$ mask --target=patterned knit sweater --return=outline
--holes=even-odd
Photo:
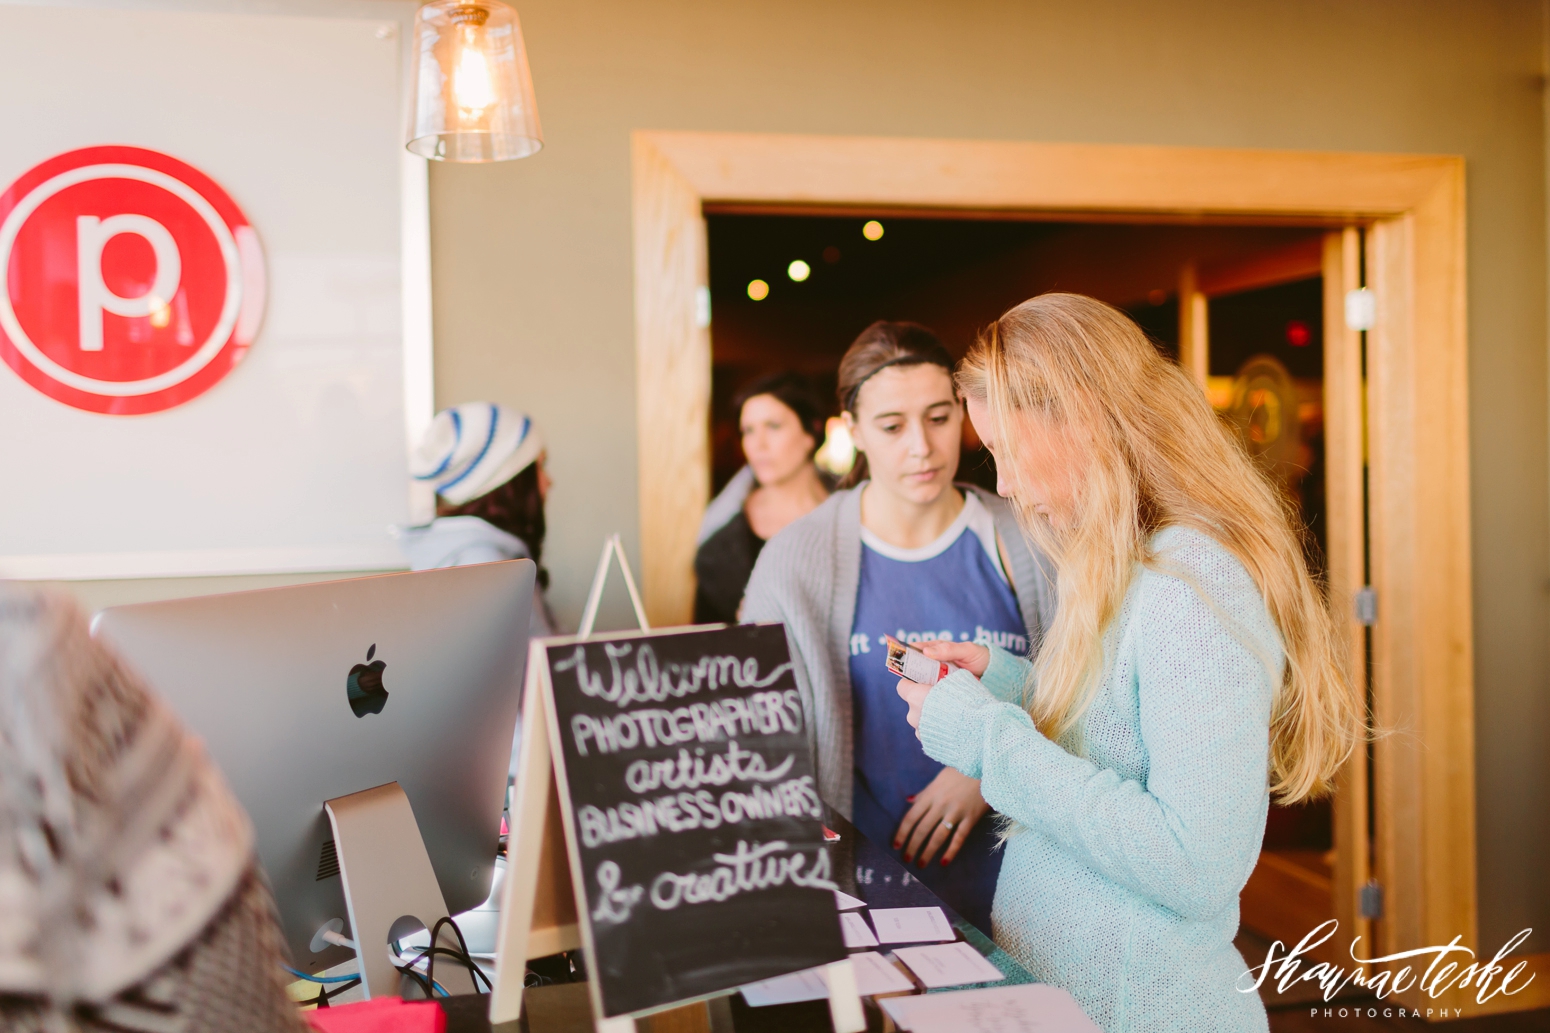
[[[1018,703],[1031,670],[1029,663],[996,648],[982,680],[958,671],[936,685],[925,701],[919,732],[928,755],[982,781],[984,799],[1014,823],[994,900],[994,937],[1038,979],[1068,989],[1106,1033],[1153,1031],[1264,1031],[1268,1022],[1258,994],[1234,986],[1247,967],[1232,943],[1239,921],[1238,896],[1257,860],[1266,820],[1270,704],[1285,661],[1278,634],[1251,576],[1219,543],[1194,531],[1171,527],[1153,536],[1153,560],[1139,570],[1105,639],[1106,674],[1085,717],[1079,756],[1044,738]]]

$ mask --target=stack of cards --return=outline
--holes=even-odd
[[[1003,973],[965,941],[944,944],[897,948],[894,953],[929,989],[935,989],[977,983],[998,982],[1004,978]]]
[[[827,999],[828,992],[824,968],[815,968],[741,987],[740,992],[750,1006],[755,1007]],[[914,989],[914,985],[899,969],[876,952],[863,952],[850,955],[855,971],[858,993],[864,996],[908,992]]]
[[[898,1027],[911,1033],[1100,1033],[1099,1028],[1086,1017],[1069,993],[1052,985],[1024,984],[926,995],[888,998],[879,1003]]]
[[[883,943],[914,943],[952,941],[958,936],[940,907],[924,907],[881,909],[871,909],[871,918],[879,940]]]
[[[846,948],[861,951],[850,955],[861,996],[904,993],[915,990],[915,984],[881,953],[863,949],[889,944],[914,944],[895,948],[894,957],[908,967],[928,989],[1001,981],[1005,975],[968,943],[956,940],[957,933],[940,907],[870,909],[871,924],[860,910],[866,902],[835,890],[842,934]],[[755,1007],[825,999],[829,994],[822,967],[744,986],[741,991],[748,1004]]]

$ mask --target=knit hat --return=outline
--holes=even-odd
[[[473,402],[437,412],[411,460],[411,473],[417,480],[430,483],[444,500],[453,505],[461,505],[500,487],[535,461],[544,450],[542,435],[529,416],[495,403]]]

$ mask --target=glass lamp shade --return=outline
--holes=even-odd
[[[456,162],[489,162],[522,158],[537,152],[543,144],[529,67],[516,12],[497,0],[434,0],[419,9],[415,19],[412,75],[415,91],[412,123],[407,149],[426,158]]]

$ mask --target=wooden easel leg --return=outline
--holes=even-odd
[[[536,691],[532,667],[540,659],[536,651],[529,656],[529,677],[525,692],[518,774],[510,812],[510,831],[507,874],[498,928],[496,976],[491,998],[489,1017],[492,1025],[515,1021],[520,1017],[530,935],[542,854],[542,838],[546,823],[551,761],[547,724],[540,693]]]
[[[829,992],[829,1009],[835,1033],[862,1033],[866,1028],[865,1016],[858,990],[853,963],[847,959],[827,965],[825,974]]]
[[[710,1029],[710,1033],[735,1033],[731,1007],[731,995],[711,999],[707,1004],[707,1011]]]

